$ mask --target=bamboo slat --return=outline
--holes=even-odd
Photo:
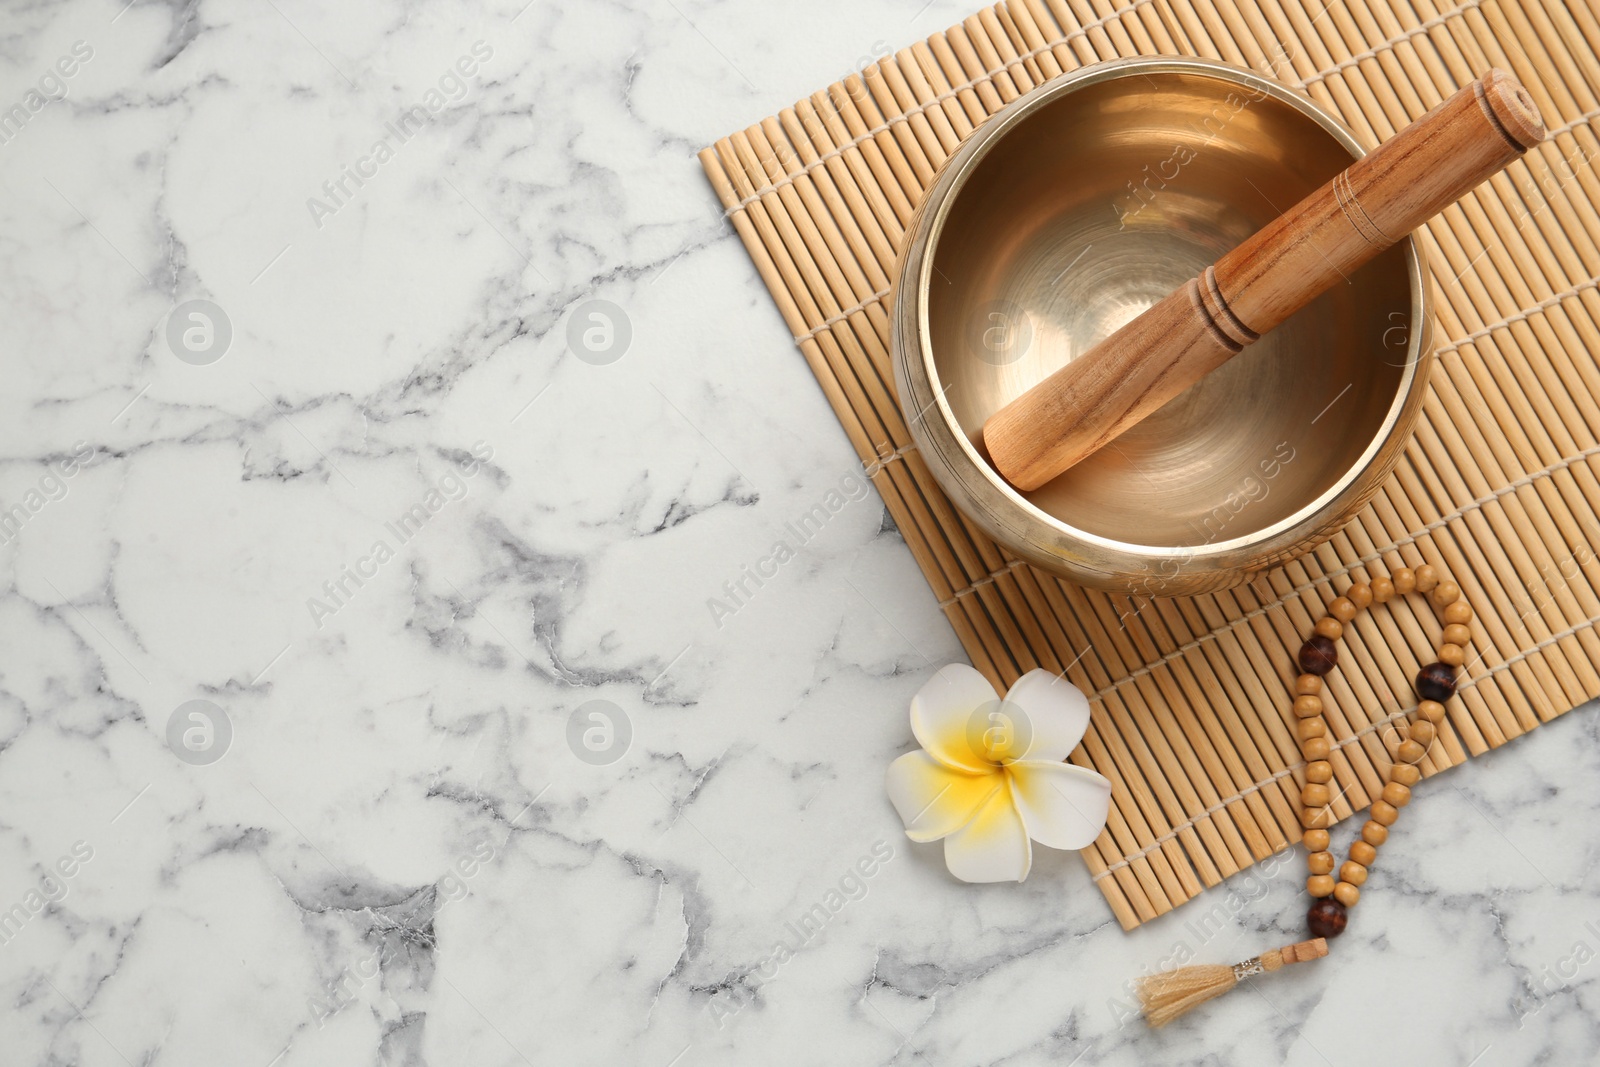
[[[1432,562],[1458,581],[1478,620],[1460,695],[1423,768],[1431,775],[1498,746],[1600,693],[1600,265],[1600,19],[1589,5],[1546,0],[1139,0],[1007,0],[880,61],[699,153],[710,183],[971,661],[1001,689],[1035,666],[1062,673],[1092,697],[1092,724],[1073,761],[1104,773],[1115,786],[1108,828],[1083,856],[1120,924],[1132,929],[1300,838],[1297,810],[1301,771],[1289,708],[1293,652],[1329,600],[1372,573]],[[1235,590],[1158,602],[1088,591],[1014,560],[950,505],[917,453],[894,393],[885,300],[905,226],[942,161],[987,117],[1032,88],[1082,64],[1151,53],[1198,55],[1252,67],[1297,88],[1339,116],[1371,147],[1494,64],[1510,70],[1530,89],[1552,134],[1548,141],[1420,231],[1433,271],[1438,359],[1420,426],[1393,476],[1368,507],[1327,543]],[[1433,614],[1404,598],[1359,617],[1325,693],[1341,819],[1371,804],[1399,739],[1391,724],[1412,706],[1411,678],[1436,647],[1441,627]]]

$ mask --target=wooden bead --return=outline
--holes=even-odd
[[[1309,872],[1314,875],[1327,875],[1333,871],[1336,861],[1332,853],[1328,851],[1310,853],[1307,858],[1307,867]]]
[[[1471,639],[1471,631],[1467,625],[1459,623],[1453,623],[1445,626],[1442,635],[1442,642],[1463,646],[1469,645]]]
[[[1344,595],[1354,604],[1357,609],[1365,609],[1373,602],[1374,594],[1372,587],[1364,583],[1355,583]]]
[[[1421,761],[1426,755],[1426,748],[1415,740],[1407,739],[1398,746],[1396,756],[1396,761],[1407,764],[1415,764]]]
[[[1326,737],[1308,739],[1302,745],[1302,754],[1308,763],[1316,761],[1326,760],[1331,751],[1331,745]]]
[[[1409,738],[1426,748],[1431,745],[1436,735],[1436,727],[1427,720],[1420,719],[1409,724],[1408,731]]]
[[[1370,812],[1370,820],[1386,827],[1391,825],[1397,820],[1399,813],[1397,808],[1382,799],[1373,802]]]
[[[1361,834],[1362,840],[1376,847],[1381,846],[1387,841],[1388,835],[1387,827],[1369,819],[1364,825]]]
[[[1408,786],[1395,782],[1390,782],[1384,786],[1381,795],[1383,801],[1397,809],[1406,806],[1411,800],[1411,791]]]
[[[1438,657],[1439,661],[1453,667],[1461,667],[1465,660],[1464,648],[1453,643],[1443,643],[1438,650]]]
[[[1297,676],[1295,690],[1297,695],[1308,695],[1315,696],[1321,693],[1323,686],[1323,681],[1321,677],[1315,674],[1304,673]]]
[[[1331,797],[1327,784],[1308,783],[1301,788],[1301,803],[1307,807],[1318,808],[1328,805]]]
[[[1386,603],[1396,595],[1396,588],[1394,582],[1388,577],[1380,577],[1374,579],[1371,584],[1371,589],[1374,602],[1381,605]]]
[[[1332,809],[1326,806],[1303,808],[1300,817],[1302,827],[1306,829],[1328,828],[1333,824]]]
[[[1325,760],[1317,760],[1306,763],[1306,776],[1309,783],[1326,784],[1332,780],[1333,770],[1331,763]]]
[[[1461,594],[1459,586],[1454,581],[1443,580],[1431,591],[1430,598],[1435,605],[1441,609],[1448,606],[1458,600]]]
[[[1347,908],[1352,907],[1359,901],[1360,891],[1358,887],[1348,882],[1342,881],[1335,886],[1333,893],[1334,899]]]
[[[1367,841],[1357,840],[1351,844],[1350,853],[1351,860],[1364,866],[1370,868],[1377,856],[1377,849]]]
[[[1438,584],[1440,579],[1436,569],[1430,565],[1425,564],[1415,569],[1416,585],[1416,591],[1429,594]]]
[[[1445,623],[1449,624],[1464,625],[1470,622],[1473,616],[1472,607],[1463,599],[1458,599],[1443,609],[1442,616]]]
[[[1344,863],[1340,866],[1339,873],[1340,880],[1358,887],[1364,884],[1368,876],[1368,869],[1361,863],[1352,860]]]
[[[1325,675],[1334,668],[1337,662],[1337,651],[1332,641],[1319,634],[1315,634],[1302,645],[1297,657],[1298,665],[1303,672],[1318,675]]]
[[[1409,568],[1401,568],[1393,573],[1392,577],[1395,587],[1396,593],[1402,595],[1412,593],[1416,588],[1416,573]]]
[[[1337,937],[1344,931],[1348,919],[1347,910],[1343,905],[1332,899],[1319,899],[1314,902],[1307,914],[1309,930],[1313,937],[1329,939]]]
[[[1314,633],[1332,640],[1339,640],[1343,634],[1343,624],[1331,615],[1320,618],[1314,627]]]
[[[1309,852],[1327,851],[1331,838],[1329,831],[1325,829],[1308,829],[1303,832],[1302,841]]]
[[[1425,665],[1418,673],[1415,680],[1415,688],[1421,698],[1441,703],[1451,698],[1455,691],[1455,667],[1442,662],[1436,662]]]
[[[1331,896],[1335,887],[1335,880],[1331,875],[1322,874],[1309,876],[1306,884],[1308,893],[1314,897],[1321,898]]]
[[[1424,700],[1419,703],[1417,710],[1419,719],[1425,720],[1437,726],[1445,719],[1445,709],[1442,703],[1431,700]]]
[[[1292,706],[1295,716],[1304,719],[1321,716],[1324,706],[1320,697],[1312,695],[1304,695],[1296,698]]]
[[[1297,732],[1299,740],[1303,742],[1315,738],[1327,736],[1327,728],[1325,723],[1320,717],[1303,719],[1297,721]]]
[[[1358,610],[1356,604],[1348,597],[1342,596],[1333,600],[1328,607],[1328,614],[1342,623],[1348,623],[1354,618]]]
[[[1421,779],[1421,771],[1415,765],[1396,763],[1391,766],[1389,775],[1390,781],[1399,783],[1409,787],[1414,785]]]

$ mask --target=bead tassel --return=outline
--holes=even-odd
[[[1193,965],[1144,977],[1136,986],[1145,1017],[1150,1027],[1162,1027],[1195,1007],[1229,991],[1243,978],[1278,970],[1288,964],[1316,959],[1328,954],[1326,940],[1319,938],[1268,951],[1260,956],[1231,966],[1212,964]]]
[[[1280,969],[1283,965],[1326,956],[1327,940],[1342,933],[1391,826],[1411,799],[1411,788],[1421,777],[1419,766],[1445,717],[1443,703],[1456,693],[1455,671],[1463,662],[1472,614],[1457,585],[1428,564],[1355,585],[1332,601],[1295,657],[1300,673],[1294,684],[1293,714],[1305,764],[1305,782],[1301,788],[1303,839],[1308,851],[1307,891],[1315,899],[1306,917],[1313,938],[1234,965],[1194,965],[1144,977],[1136,986],[1148,1024],[1157,1028],[1234,987],[1243,978]],[[1414,684],[1421,700],[1396,751],[1387,781],[1345,863],[1339,865],[1330,850],[1328,828],[1333,823],[1332,765],[1327,762],[1333,747],[1324,713],[1323,677],[1337,666],[1337,645],[1360,610],[1414,592],[1425,594],[1443,615],[1444,627],[1438,661],[1422,667]]]

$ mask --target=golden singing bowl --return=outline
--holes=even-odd
[[[1014,102],[973,133],[941,169],[907,230],[894,289],[892,352],[900,397],[922,456],[949,497],[995,539],[1029,562],[1088,586],[1144,595],[1188,595],[1232,586],[1327,539],[1363,506],[1394,468],[1420,411],[1433,355],[1423,253],[1414,238],[1404,239],[1104,449],[1034,492],[1022,493],[1005,482],[980,453],[980,428],[990,414],[1175,289],[1360,157],[1364,150],[1340,121],[1298,94],[1254,72],[1198,59],[1140,57],[1070,72]]]

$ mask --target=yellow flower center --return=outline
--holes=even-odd
[[[969,748],[979,759],[1000,766],[1021,758],[1027,753],[1032,741],[1031,721],[1018,705],[995,699],[979,707],[967,722],[966,741]]]

